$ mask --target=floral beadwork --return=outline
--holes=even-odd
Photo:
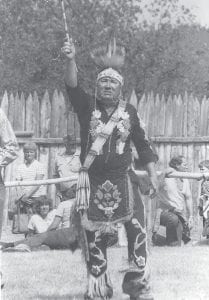
[[[94,141],[97,137],[102,131],[105,125],[100,119],[101,117],[101,112],[98,110],[94,110],[92,113],[92,115],[90,123],[90,133]]]
[[[131,124],[130,123],[130,118],[128,112],[118,109],[118,118],[119,120],[117,125],[116,126],[118,139],[116,143],[116,153],[121,154],[123,153],[124,148],[126,139],[127,139],[130,133]],[[106,124],[101,121],[101,113],[100,111],[95,109],[92,113],[90,124],[90,132],[93,142],[103,130],[103,129]]]
[[[130,133],[130,121],[129,114],[127,112],[123,111],[119,111],[118,114],[119,119],[120,119],[118,124],[117,125],[118,131],[120,138],[121,141],[124,142],[125,142],[127,138]]]
[[[130,120],[129,115],[127,112],[123,111],[119,111],[118,115],[119,119],[120,119],[118,125],[117,123],[118,134],[119,138],[116,143],[116,153],[121,154],[124,152],[125,142],[128,137],[130,133]]]
[[[108,219],[111,219],[112,215],[113,217],[114,211],[118,208],[120,201],[121,203],[122,197],[121,199],[121,194],[118,190],[117,185],[113,185],[108,179],[106,182],[101,185],[98,186],[98,189],[95,195],[94,203],[97,205],[98,209],[102,210]]]
[[[135,263],[136,263],[138,267],[145,267],[145,258],[141,256],[140,256],[136,258]]]

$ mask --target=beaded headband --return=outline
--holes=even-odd
[[[120,72],[118,72],[112,68],[108,68],[104,70],[99,73],[97,77],[97,81],[101,79],[101,78],[108,77],[113,78],[119,81],[121,85],[123,85],[124,81],[122,76],[118,73]]]

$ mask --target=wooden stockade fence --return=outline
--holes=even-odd
[[[55,155],[63,151],[62,137],[66,134],[74,134],[79,140],[79,127],[76,115],[72,111],[66,102],[63,94],[55,90],[51,96],[47,90],[43,96],[44,97],[39,97],[37,93],[30,94],[26,97],[23,93],[9,94],[5,92],[1,99],[1,107],[7,115],[16,133],[20,147],[19,158],[7,167],[5,180],[10,181],[15,180],[15,171],[18,165],[23,162],[23,144],[29,140],[32,140],[38,144],[38,159],[45,165],[48,178],[52,178],[52,173]],[[7,202],[5,208],[5,216],[7,216],[7,208],[12,209],[14,208],[14,201],[16,197],[16,188],[12,188],[7,190]],[[48,194],[53,199],[55,205],[55,189],[54,185],[48,186]]]
[[[143,95],[139,100],[133,90],[129,101],[137,108],[140,118],[144,124],[146,133],[153,141],[159,156],[158,169],[166,168],[172,155],[179,154],[184,155],[188,160],[191,171],[198,171],[198,165],[201,160],[209,159],[209,100],[205,97],[202,99],[198,99],[192,95],[187,93],[183,95],[165,97],[151,93]],[[77,119],[70,107],[66,102],[66,98],[62,92],[55,90],[51,95],[47,90],[42,98],[35,92],[27,96],[22,93],[18,93],[14,94],[5,92],[1,100],[1,106],[6,113],[17,135],[20,146],[20,157],[7,168],[6,177],[7,181],[15,179],[15,170],[18,164],[23,161],[23,155],[22,146],[25,141],[32,140],[38,144],[38,159],[45,164],[48,173],[48,177],[51,178],[55,155],[63,150],[62,137],[65,133],[74,134],[79,141],[79,127]],[[191,181],[194,203],[194,213],[197,214],[198,184],[195,180]],[[13,205],[15,194],[14,188],[11,187],[8,198],[8,205],[10,209]],[[48,188],[49,195],[54,197],[54,188],[52,186]]]
[[[203,160],[209,159],[209,120],[208,116],[209,110],[209,100],[205,97],[202,99],[198,99],[192,95],[185,93],[183,96],[179,95],[170,96],[166,99],[164,96],[154,95],[152,92],[138,99],[134,91],[133,90],[130,102],[137,108],[140,118],[145,125],[145,131],[155,144],[156,150],[159,156],[159,161],[157,165],[158,169],[163,169],[167,167],[171,157],[178,154],[185,156],[188,162],[190,171],[197,172],[199,162]],[[193,198],[193,208],[197,228],[199,222],[197,206],[198,206],[198,198],[200,187],[200,183],[196,180],[190,180]],[[149,214],[148,219],[151,223],[150,217],[152,214],[153,210],[149,201],[148,204],[148,208]]]
[[[75,133],[78,138],[79,132],[78,124],[76,116],[70,109],[70,107],[66,101],[64,96],[62,92],[55,90],[53,94],[49,95],[47,89],[43,97],[39,98],[36,92],[27,96],[26,98],[22,92],[21,94],[17,93],[15,95],[5,92],[2,98],[1,103],[1,107],[7,115],[15,131],[33,132],[33,137],[40,138],[60,138],[68,132],[70,135]]]

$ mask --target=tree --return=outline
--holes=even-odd
[[[60,34],[63,38],[63,28],[61,24],[60,19],[51,13],[51,8],[43,1],[19,0],[6,0],[0,2],[1,20],[0,26],[1,40],[1,65],[2,67],[0,73],[1,85],[1,89],[7,89],[29,91],[37,89],[38,91],[54,84],[57,79],[60,74],[60,66],[57,62],[53,60],[56,54],[60,38]]]
[[[92,88],[95,84],[96,68],[90,57],[90,51],[100,44],[106,43],[111,31],[114,30],[119,43],[125,46],[127,54],[126,64],[123,71],[126,78],[126,84],[125,89],[128,93],[134,87],[140,95],[151,90],[157,93],[182,93],[186,90],[192,91],[198,95],[209,92],[209,85],[207,75],[209,67],[208,52],[208,31],[193,24],[193,17],[189,10],[180,5],[180,0],[152,0],[148,2],[144,0],[65,0],[66,11],[70,34],[76,42],[79,79],[87,91],[93,92]],[[2,93],[6,90],[31,92],[35,90],[41,93],[47,88],[52,91],[56,88],[64,90],[63,75],[64,60],[60,51],[65,37],[60,2],[56,0],[0,0],[0,89]],[[147,14],[152,15],[148,19]],[[146,19],[141,18],[146,15]]]
[[[0,84],[1,90],[7,89],[28,91],[36,90],[40,92],[46,88],[51,89],[57,87],[63,88],[63,81],[62,74],[63,62],[59,52],[65,36],[64,33],[61,7],[59,1],[27,0],[5,0],[0,2],[0,13],[1,21],[0,25],[1,47],[1,55]],[[112,2],[111,8],[107,1],[75,0],[70,1],[66,1],[66,9],[70,31],[73,37],[77,42],[80,77],[87,89],[90,85],[88,78],[93,79],[94,72],[90,73],[89,77],[86,76],[87,70],[94,69],[90,60],[89,53],[91,48],[98,44],[98,41],[103,42],[106,38],[110,28],[116,26],[128,34],[135,25],[134,15],[140,11],[139,7],[135,5],[133,0],[129,0],[125,2],[117,0]],[[127,23],[129,23],[129,27],[128,31],[124,30],[128,27]]]

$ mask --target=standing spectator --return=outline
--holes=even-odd
[[[3,217],[3,215],[5,199],[5,187],[3,181],[3,172],[6,166],[10,163],[17,158],[18,146],[16,138],[10,123],[2,109],[0,107],[0,237],[2,233]]]
[[[63,137],[64,147],[65,145],[65,151],[63,154],[59,155],[55,158],[54,171],[53,177],[56,178],[62,178],[67,177],[74,176],[79,173],[78,172],[81,166],[80,161],[79,155],[81,154],[76,151],[76,141],[72,136],[68,135],[67,135]],[[75,183],[73,182],[61,182],[63,183],[56,184],[57,192],[60,196],[62,200],[67,200],[75,198]]]
[[[5,167],[10,163],[17,158],[18,146],[16,138],[10,123],[2,109],[0,107],[0,238],[2,233],[3,220],[3,216],[5,200],[6,192],[5,187],[3,181],[3,175]],[[1,289],[3,286],[2,277],[2,273],[0,269],[0,275]]]
[[[159,225],[166,226],[166,244],[172,246],[181,245],[182,238],[185,243],[190,242],[190,232],[189,228],[193,225],[192,206],[192,197],[189,183],[188,179],[174,178],[165,178],[164,174],[165,175],[174,171],[184,172],[188,170],[188,166],[184,156],[179,155],[179,156],[174,157],[170,160],[169,165],[171,168],[165,172],[161,179],[161,182],[159,188],[159,192],[156,198],[157,204],[157,208],[155,222],[153,232],[153,243],[157,245],[159,241],[157,233],[159,229]],[[187,211],[189,216],[188,222],[187,220]]]
[[[199,200],[199,204],[198,208],[199,210],[199,214],[203,219],[203,230],[202,235],[208,239],[209,239],[209,180],[206,178],[202,181],[201,186],[201,191]],[[201,172],[209,172],[209,160],[205,160],[199,163],[199,168]]]
[[[24,163],[19,165],[17,169],[16,176],[16,180],[20,181],[24,181],[43,180],[46,175],[46,171],[43,164],[39,162],[36,158],[37,154],[37,148],[36,144],[32,142],[29,142],[24,145],[23,149],[24,153]],[[34,207],[35,203],[43,196],[46,196],[46,186],[22,186],[17,188],[18,196],[21,202],[22,208],[22,212],[31,213],[35,212]]]
[[[76,150],[76,139],[69,135],[63,136],[63,140],[65,147],[65,152],[62,154],[57,156],[55,160],[54,171],[54,178],[61,178],[73,176],[77,175],[81,165],[80,162],[79,154]],[[61,228],[66,228],[70,226],[70,218],[75,202],[76,188],[76,184],[73,182],[61,182],[63,183],[56,184],[57,192],[61,199],[61,203],[59,205],[57,209],[55,218],[52,225],[51,224],[50,229],[57,228],[60,223]],[[62,223],[61,221],[62,218]]]

